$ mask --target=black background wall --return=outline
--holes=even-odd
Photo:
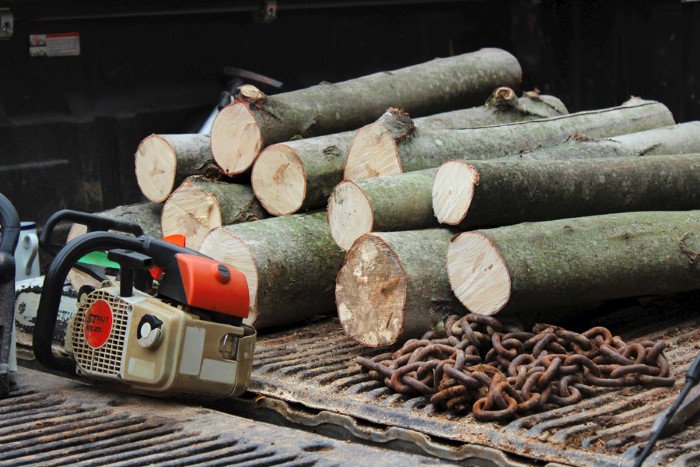
[[[215,103],[225,79],[221,72],[226,65],[244,68],[282,80],[287,91],[326,81],[337,81],[487,47],[505,48],[520,60],[524,74],[523,90],[536,88],[561,98],[574,111],[618,105],[632,95],[659,100],[670,108],[678,122],[700,119],[700,32],[700,3],[675,0],[471,1],[277,1],[277,19],[268,24],[254,21],[254,12],[261,9],[262,1],[111,1],[14,0],[0,3],[10,8],[16,19],[13,38],[0,42],[0,191],[16,203],[22,217],[43,223],[51,213],[63,207],[93,211],[142,200],[134,177],[133,156],[139,141],[150,133],[184,133],[196,130]],[[80,33],[81,54],[77,57],[29,58],[28,34],[74,32]]]

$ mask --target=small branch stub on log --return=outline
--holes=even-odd
[[[660,103],[636,99],[619,107],[497,126],[457,130],[441,130],[425,131],[418,129],[409,137],[394,138],[390,133],[376,129],[365,133],[364,139],[360,139],[360,132],[355,138],[348,154],[344,174],[345,179],[356,179],[390,175],[436,167],[449,160],[481,160],[508,156],[536,148],[561,144],[572,134],[581,132],[593,137],[602,138],[674,124],[674,120],[669,110]]]
[[[233,266],[244,274],[248,283],[250,296],[250,316],[244,321],[259,329],[298,322],[316,315],[328,313],[334,310],[333,299],[334,279],[342,264],[344,253],[333,242],[328,231],[325,212],[273,218],[214,229],[206,237],[200,249],[202,253]]]
[[[447,268],[450,284],[459,299],[471,312],[488,315],[503,313],[518,315],[525,322],[534,317],[554,322],[576,307],[605,300],[651,294],[667,294],[697,289],[700,285],[700,267],[687,250],[700,251],[700,211],[653,211],[613,214],[515,225],[506,227],[462,233],[450,243],[447,255]]]
[[[210,148],[210,140],[208,135],[193,134],[171,135],[160,135],[152,134],[140,142],[135,158],[135,171],[138,184],[145,197],[155,203],[161,203],[165,201],[172,191],[190,175],[204,174],[213,179],[212,171],[220,177],[220,171],[215,166]]]
[[[428,115],[448,110],[476,105],[484,101],[491,91],[498,85],[517,87],[521,79],[521,70],[516,58],[500,49],[483,49],[476,52],[432,61],[389,72],[378,73],[335,84],[325,83],[305,89],[271,96],[266,96],[250,86],[245,87],[233,104],[221,110],[213,123],[211,134],[211,147],[215,161],[227,176],[243,172],[251,166],[261,150],[266,146],[288,140],[296,135],[307,137],[336,133],[355,129],[378,118],[388,107],[397,106],[416,116]]]
[[[255,197],[250,186],[241,184],[212,181],[199,176],[187,178],[181,185],[168,199],[163,207],[161,219],[163,235],[184,234],[187,240],[187,247],[198,250],[206,234],[215,228],[225,225],[229,225],[257,220],[267,216]]]
[[[464,310],[450,290],[444,260],[452,233],[445,229],[426,229],[428,230],[367,234],[359,238],[349,251],[337,277],[335,294],[339,318],[346,334],[361,344],[372,347],[392,345],[420,335],[429,330],[451,313],[463,314]]]

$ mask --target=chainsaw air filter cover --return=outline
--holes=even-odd
[[[82,297],[66,340],[66,349],[75,358],[78,373],[88,378],[127,384],[130,390],[162,396],[181,396],[218,397],[235,396],[244,392],[250,377],[255,339],[255,329],[245,325],[237,326],[205,320],[137,290],[129,297],[121,297],[119,285],[96,290]]]

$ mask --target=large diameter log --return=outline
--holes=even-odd
[[[656,102],[633,99],[622,106],[506,125],[457,130],[442,130],[426,131],[395,128],[391,131],[367,135],[372,141],[362,142],[355,139],[348,154],[344,174],[344,179],[354,179],[388,175],[436,167],[449,160],[480,160],[507,156],[536,148],[560,144],[573,134],[583,133],[591,137],[602,138],[671,125],[674,121],[671,112],[663,105]]]
[[[388,346],[422,334],[430,330],[446,316],[453,313],[464,314],[464,310],[450,290],[445,264],[445,258],[452,232],[445,229],[428,229],[418,231],[388,232],[367,234],[358,239],[349,251],[338,275],[335,293],[338,315],[345,333],[360,344],[372,347]]]
[[[581,135],[575,135],[563,144],[524,152],[506,157],[519,160],[584,159],[607,157],[628,157],[652,155],[663,155],[700,153],[700,122],[695,121],[616,136],[600,140]]]
[[[337,245],[348,251],[355,241],[364,234],[375,231],[416,230],[439,226],[433,214],[432,197],[433,183],[437,169],[428,169],[392,176],[343,181],[335,187],[328,201],[328,222],[331,234]]]
[[[211,172],[218,172],[211,152],[209,135],[193,134],[171,135],[160,135],[152,134],[140,142],[135,157],[135,169],[138,185],[145,197],[155,203],[163,203],[175,188],[191,175],[207,173],[211,178]]]
[[[462,233],[450,243],[447,255],[447,269],[451,286],[459,300],[472,312],[488,315],[499,313],[515,314],[526,320],[535,315],[550,322],[577,307],[604,300],[651,294],[668,294],[700,288],[700,211],[652,211],[646,212],[622,213],[524,224]]]
[[[251,182],[257,197],[266,210],[273,215],[288,215],[296,212],[325,206],[332,189],[342,180],[345,156],[355,135],[354,131],[335,134],[271,145],[261,152],[253,166],[251,177]],[[567,113],[565,106],[555,97],[530,92],[519,99],[511,88],[500,87],[493,92],[486,105],[427,116],[412,120],[419,129],[454,129],[499,124],[543,118]],[[395,109],[391,109],[378,120],[377,125],[389,126],[393,120],[407,120],[406,114]]]
[[[458,226],[463,230],[485,226],[501,226],[519,223],[617,212],[700,209],[700,154],[680,155],[553,161],[452,161],[442,165],[435,176],[433,191],[433,207],[438,222]]]
[[[161,218],[162,231],[164,236],[175,234],[184,234],[187,240],[187,247],[197,250],[208,232],[218,227],[257,220],[267,217],[266,213],[255,197],[251,187],[247,185],[209,180],[200,176],[194,176],[186,179],[177,190],[173,192],[163,206]]]
[[[247,170],[262,149],[266,146],[288,140],[296,135],[307,137],[353,130],[376,119],[389,107],[400,107],[416,117],[481,104],[496,86],[518,87],[521,79],[521,70],[516,58],[500,49],[483,49],[476,52],[432,61],[389,72],[382,72],[335,84],[326,83],[300,90],[268,97],[252,86],[242,86],[235,102],[220,111],[213,124],[211,134],[211,147],[215,161],[226,174],[237,174]]]
[[[315,315],[331,312],[335,309],[333,299],[336,275],[342,264],[344,252],[335,245],[328,231],[325,211],[316,213],[281,217],[214,229],[207,235],[200,249],[202,253],[233,266],[245,274],[248,283],[250,296],[250,314],[245,322],[259,328],[282,325],[298,322]]]

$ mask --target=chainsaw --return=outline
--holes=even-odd
[[[125,391],[165,397],[219,398],[239,395],[245,391],[250,377],[256,331],[242,322],[249,310],[249,294],[245,275],[233,268],[185,247],[181,235],[175,242],[157,239],[142,234],[139,225],[65,209],[53,215],[47,222],[39,240],[43,249],[56,254],[45,277],[38,309],[33,339],[34,353],[39,363],[50,369],[65,371],[96,382],[102,382]],[[54,353],[52,341],[61,294],[67,274],[84,256],[94,252],[107,252],[108,260],[119,265],[119,280],[99,274],[94,268],[81,268],[103,281],[99,287],[80,288],[77,310],[69,323],[63,355]],[[51,240],[53,230],[60,221],[79,222],[88,226],[88,233],[59,248]],[[106,230],[129,232],[135,236]]]

